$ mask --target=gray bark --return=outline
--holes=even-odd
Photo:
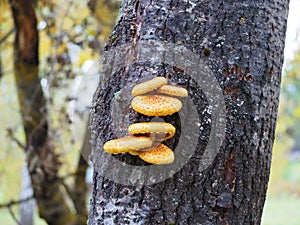
[[[94,184],[89,217],[89,224],[199,224],[210,225],[241,224],[260,224],[268,183],[277,113],[287,16],[289,1],[228,1],[134,0],[124,2],[121,14],[105,50],[110,53],[115,48],[130,42],[136,46],[141,41],[150,40],[183,46],[199,57],[208,67],[220,86],[224,97],[226,113],[226,128],[225,137],[221,147],[216,150],[217,154],[206,168],[201,167],[201,158],[209,142],[210,134],[213,129],[212,116],[209,112],[209,102],[214,96],[208,96],[201,86],[204,82],[194,79],[182,68],[162,63],[146,62],[139,62],[126,66],[114,73],[106,72],[95,94],[91,118],[94,173]],[[198,133],[189,138],[198,144],[192,156],[182,168],[167,179],[149,184],[157,170],[164,172],[166,167],[151,167],[137,158],[128,154],[110,157],[103,153],[103,143],[111,139],[125,135],[128,124],[151,119],[136,113],[128,106],[131,98],[127,93],[133,85],[144,79],[149,79],[158,75],[166,76],[171,83],[182,85],[188,89],[189,97],[196,106],[200,123]],[[187,113],[184,119],[179,113],[163,119],[176,125],[178,131],[173,139],[166,143],[174,150],[180,142],[180,138],[187,136],[181,122],[189,122],[189,105],[185,104],[183,108]],[[129,171],[124,167],[119,166],[116,159],[129,165],[140,166],[141,170],[148,166],[150,168],[146,177],[139,177],[138,170]],[[128,55],[128,60],[142,55],[141,50],[131,49]],[[116,55],[114,61],[107,55],[106,60],[114,67],[118,67],[119,60]],[[123,178],[126,182],[135,175],[137,179],[131,185],[118,182]],[[188,151],[183,147],[174,153],[178,158]],[[168,57],[168,52],[164,51],[164,58]]]
[[[33,223],[33,212],[35,208],[35,200],[33,199],[28,201],[20,203],[20,223],[23,225],[32,225]],[[20,194],[21,199],[25,199],[31,197],[33,194],[33,190],[31,184],[30,175],[28,171],[27,166],[25,163],[22,169],[22,177],[21,192],[21,196]]]

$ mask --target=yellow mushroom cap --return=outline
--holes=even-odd
[[[135,111],[148,116],[164,116],[171,115],[177,112],[182,108],[182,104],[181,101],[175,98],[166,96],[158,95],[147,95],[143,96],[135,96],[131,102],[131,105]]]
[[[131,151],[136,151],[145,148],[151,147],[153,142],[151,138],[147,137],[126,136],[121,138],[111,140],[105,143],[103,147],[106,152],[111,154],[115,154],[124,153]]]
[[[188,93],[186,89],[181,87],[170,85],[164,85],[159,88],[158,88],[157,92],[160,93],[174,96],[179,97],[187,97],[188,95]]]
[[[147,93],[152,91],[162,86],[163,85],[167,84],[167,79],[163,77],[156,77],[156,78],[146,81],[136,85],[132,90],[132,96],[135,96]]]
[[[136,123],[132,124],[128,127],[128,131],[129,133],[134,135],[137,134],[150,134],[157,133],[158,135],[159,136],[161,135],[163,139],[164,140],[168,139],[174,136],[176,130],[174,126],[172,124],[163,122],[139,122],[141,123]]]
[[[137,156],[138,155],[138,151],[132,150],[133,151],[129,151],[128,153],[134,156]]]
[[[137,153],[140,158],[146,162],[153,164],[170,164],[174,162],[175,157],[173,152],[170,148],[163,144],[161,144],[157,146],[152,148],[146,149],[142,151],[138,151]]]

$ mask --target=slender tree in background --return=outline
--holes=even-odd
[[[226,115],[226,129],[224,139],[220,148],[215,149],[218,153],[207,168],[200,170],[201,158],[209,141],[212,124],[207,99],[215,96],[205,96],[199,85],[202,80],[195,80],[181,67],[150,61],[133,63],[113,72],[118,65],[119,58],[111,62],[112,72],[106,74],[95,95],[92,113],[92,128],[94,175],[94,185],[89,217],[89,224],[201,224],[209,225],[224,224],[260,224],[268,184],[278,104],[285,35],[289,1],[206,1],[191,1],[125,0],[116,25],[105,49],[108,53],[107,59],[111,60],[111,51],[125,44],[130,44],[134,47],[145,41],[168,43],[184,47],[200,58],[213,74],[224,96]],[[121,134],[126,133],[126,125],[113,121],[125,114],[126,124],[149,119],[130,110],[126,102],[130,101],[130,96],[121,94],[127,86],[131,87],[141,79],[149,79],[158,75],[167,77],[170,82],[187,87],[190,98],[196,106],[200,123],[197,139],[191,138],[197,146],[191,158],[178,172],[166,179],[156,182],[150,168],[146,178],[139,176],[138,168],[131,174],[116,162],[114,158],[131,166],[140,166],[141,170],[148,165],[140,161],[137,157],[126,154],[109,157],[103,151],[103,143]],[[129,49],[128,58],[140,58],[147,50],[140,48]],[[176,125],[180,131],[180,121],[187,118],[179,118],[177,114],[163,119]],[[119,182],[121,176],[126,181],[124,174],[137,179],[131,184]],[[178,132],[175,141],[167,143],[173,150],[180,141]],[[157,51],[157,56],[163,52],[165,58],[169,53],[162,48],[161,52]],[[146,180],[153,181],[140,186],[139,180]],[[120,98],[125,105],[115,104]],[[184,147],[176,152],[185,151]],[[153,167],[158,170],[165,167]]]
[[[1,203],[0,208],[7,208],[12,217],[17,223],[26,224],[33,224],[32,215],[35,209],[29,202],[36,200],[40,216],[49,224],[86,224],[87,218],[87,201],[88,187],[86,181],[87,159],[90,149],[90,136],[87,128],[82,131],[87,131],[83,141],[72,132],[73,122],[70,118],[69,103],[77,100],[66,86],[74,82],[74,78],[78,75],[83,75],[83,64],[91,61],[99,56],[103,40],[109,36],[120,2],[116,1],[98,0],[69,2],[61,1],[41,1],[37,2],[29,0],[13,1],[2,2],[1,29],[5,35],[1,35],[1,66],[5,55],[5,70],[1,67],[0,74],[11,75],[10,67],[14,65],[14,72],[20,107],[20,114],[23,124],[14,126],[11,122],[1,128],[8,131],[7,140],[17,143],[20,148],[25,150],[26,155],[25,159],[28,167],[30,177],[22,177],[23,182],[22,191],[26,188],[27,193],[21,195],[21,200],[12,200],[6,203]],[[10,60],[11,44],[9,36],[15,34],[14,51],[14,60]],[[20,204],[21,214],[20,223],[11,206]],[[26,143],[21,143],[22,135],[18,135],[17,131],[23,125]],[[79,154],[77,164],[69,161],[70,157],[75,156]],[[77,10],[79,8],[85,7],[77,18]],[[76,60],[70,60],[70,56],[79,56]],[[78,144],[81,145],[81,151],[76,151]],[[61,95],[62,91],[66,96],[65,100]],[[82,111],[74,111],[82,116]],[[57,104],[56,99],[64,100]],[[64,154],[70,150],[75,150],[68,154]],[[33,191],[27,192],[33,185]],[[74,48],[81,51],[73,52]],[[60,165],[64,164],[59,173]],[[46,90],[46,96],[42,90]],[[12,120],[13,116],[7,116]],[[38,67],[40,61],[42,66]]]
[[[14,69],[18,94],[23,122],[26,138],[26,157],[35,198],[38,206],[40,216],[46,220],[48,224],[67,224],[71,225],[80,224],[72,213],[66,202],[66,200],[60,187],[61,183],[57,173],[60,165],[58,158],[51,146],[48,134],[48,117],[46,105],[46,101],[43,94],[38,73],[38,45],[39,41],[36,18],[32,0],[12,1],[10,3],[16,29]]]

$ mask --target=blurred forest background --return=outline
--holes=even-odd
[[[35,6],[39,36],[39,73],[40,83],[46,98],[49,116],[49,133],[52,145],[55,151],[60,157],[62,164],[59,173],[67,194],[68,188],[74,184],[74,176],[78,167],[87,126],[89,106],[99,78],[99,72],[101,68],[101,53],[112,28],[116,21],[121,2],[117,0],[38,0]],[[287,43],[285,55],[289,56],[285,61],[282,77],[282,87],[273,157],[272,168],[267,200],[263,217],[263,225],[299,225],[300,217],[299,211],[300,205],[300,85],[300,17],[296,15],[300,5],[299,0],[292,0],[290,10],[293,15],[289,17],[287,42],[292,42],[293,46]],[[20,205],[17,201],[24,198],[22,190],[26,189],[25,156],[24,151],[25,139],[15,81],[13,64],[14,58],[13,49],[15,29],[10,7],[8,0],[0,0],[0,119],[1,123],[0,130],[0,224],[15,225],[20,218]],[[37,210],[34,210],[34,224],[39,225],[47,224],[38,215]],[[86,171],[86,182],[90,185],[92,184],[91,167]],[[89,198],[87,194],[86,201],[88,207]],[[109,41],[113,41],[115,37],[111,37]],[[88,161],[87,154],[83,157]]]

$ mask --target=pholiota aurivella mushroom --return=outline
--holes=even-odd
[[[152,138],[140,136],[139,137],[133,136],[126,136],[121,138],[111,140],[105,143],[103,147],[106,152],[111,154],[115,154],[126,153],[130,151],[137,151],[141,149],[147,148],[152,146],[153,142]]]
[[[140,122],[142,123],[137,123],[131,124],[128,128],[128,132],[133,135],[144,135],[149,136],[153,135],[154,140],[156,141],[160,141],[169,139],[175,135],[176,130],[174,126],[172,124],[163,122]]]
[[[135,96],[131,102],[131,106],[135,111],[148,116],[164,116],[171,115],[179,111],[182,107],[182,105],[181,101],[175,98],[167,96],[161,95],[143,95],[139,96]]]
[[[137,86],[133,87],[132,92],[131,91],[132,96],[135,96],[145,94],[154,90],[164,85],[168,82],[166,78],[162,77],[156,77],[156,78],[146,81],[136,85]]]
[[[188,95],[188,93],[186,89],[184,88],[171,85],[164,85],[160,87],[157,90],[158,93],[169,95],[177,97],[187,97]]]
[[[173,162],[175,158],[174,153],[170,148],[163,144],[158,144],[160,145],[147,149],[146,149],[143,151],[137,151],[137,155],[143,160],[151,164],[168,164],[173,163]]]
[[[142,122],[131,124],[128,128],[128,132],[133,136],[128,136],[121,138],[108,141],[104,145],[104,149],[107,153],[116,154],[130,153],[131,155],[138,156],[143,160],[151,164],[172,164],[175,158],[174,153],[170,148],[160,142],[172,138],[176,132],[176,128],[172,124],[163,122]],[[187,97],[188,93],[186,89],[176,86],[167,84],[168,82],[166,78],[162,77],[157,77],[138,84],[133,88],[131,93],[134,97],[131,102],[131,107],[137,112],[149,116],[156,116],[154,117],[171,115],[179,111],[182,107],[182,102],[176,98]]]

